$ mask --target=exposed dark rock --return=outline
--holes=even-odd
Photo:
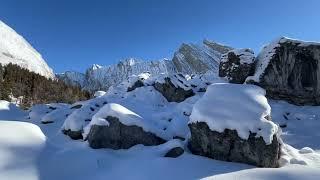
[[[164,157],[167,157],[176,158],[180,156],[184,153],[184,149],[180,147],[176,147],[172,149],[166,153]]]
[[[276,47],[273,43],[264,48],[258,57],[257,70],[257,75],[259,75],[261,70],[258,67],[270,60],[263,72],[258,78],[258,80],[249,78],[246,82],[258,85],[266,89],[267,96],[274,99],[284,100],[297,105],[320,105],[320,85],[319,81],[320,67],[320,44],[314,43],[306,43],[302,41],[292,40],[284,38],[280,38]],[[267,53],[269,57],[271,58],[265,58]],[[273,51],[269,52],[271,48]]]
[[[137,88],[145,86],[144,85],[144,84],[141,80],[137,80],[131,87],[128,87],[127,92],[129,92],[135,90]]]
[[[53,121],[41,121],[42,124],[49,124],[53,123]]]
[[[79,109],[83,106],[80,104],[74,106],[72,106],[71,109]]]
[[[178,136],[174,136],[173,139],[180,139],[181,141],[185,141],[185,138],[183,137]]]
[[[90,146],[95,149],[100,148],[123,149],[127,149],[133,146],[138,144],[142,144],[148,146],[158,145],[167,142],[161,138],[150,132],[145,132],[141,127],[133,125],[132,126],[128,126],[121,123],[118,118],[109,116],[105,119],[109,122],[109,126],[103,126],[93,125],[91,128],[87,138]]]
[[[185,100],[185,99],[194,95],[194,93],[192,89],[186,90],[180,87],[177,87],[172,83],[170,78],[168,77],[164,78],[165,82],[163,83],[156,82],[154,85],[154,88],[158,91],[170,102],[181,102]]]
[[[227,129],[221,133],[215,131],[211,131],[206,123],[202,122],[188,124],[191,132],[191,138],[189,139],[188,146],[190,150],[194,154],[204,156],[215,159],[219,160],[236,162],[245,163],[256,166],[261,167],[279,167],[278,161],[280,157],[280,143],[276,135],[274,135],[272,143],[267,146],[262,137],[255,137],[256,133],[250,133],[248,140],[241,139],[238,135],[236,130],[231,130]]]
[[[244,83],[247,77],[254,74],[255,66],[254,61],[255,57],[253,51],[249,49],[240,49],[238,50],[232,50],[227,53],[223,55],[219,66],[219,76],[221,77],[225,77],[232,83],[236,83],[240,84]]]
[[[72,139],[74,140],[83,139],[82,132],[82,130],[78,131],[71,131],[70,129],[68,130],[64,130],[63,128],[62,132],[66,135],[67,135]]]

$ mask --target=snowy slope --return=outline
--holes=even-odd
[[[186,142],[175,139],[161,145],[148,147],[140,145],[135,146],[127,150],[91,149],[86,141],[79,140],[75,141],[61,133],[61,128],[64,124],[64,120],[72,117],[69,113],[79,114],[83,121],[98,110],[80,111],[71,108],[81,103],[86,110],[88,104],[97,109],[96,102],[100,101],[102,97],[83,102],[78,102],[72,106],[61,104],[37,105],[32,108],[27,119],[16,119],[30,123],[18,122],[0,121],[0,131],[6,133],[0,133],[0,179],[64,180],[69,179],[85,180],[90,179],[98,180],[107,179],[216,179],[279,179],[298,180],[302,179],[311,180],[320,178],[320,153],[319,128],[320,106],[296,106],[280,101],[270,101],[272,118],[275,123],[282,125],[282,137],[285,143],[282,149],[283,153],[281,161],[282,168],[258,168],[243,164],[219,161],[191,154],[188,150],[181,156],[177,158],[164,158],[164,154],[173,147],[180,146],[186,147]],[[129,81],[113,87],[103,96],[109,103],[118,103],[147,120],[154,123],[169,139],[174,136],[186,137],[188,133],[187,125],[193,106],[204,93],[199,91],[195,96],[191,97],[180,103],[167,102],[165,98],[151,86],[144,86],[126,93],[127,87],[133,83]],[[202,83],[201,78],[188,79],[187,82],[197,85]],[[156,80],[156,78],[149,78],[146,82]],[[41,123],[49,120],[53,122],[48,124]],[[4,103],[3,109],[7,109],[8,104]],[[99,118],[101,114],[97,114],[95,118]],[[75,123],[78,118],[73,118]],[[41,127],[42,133],[37,127]],[[12,110],[11,114],[16,113]]]
[[[47,64],[40,54],[21,36],[11,28],[4,23],[5,22],[0,21],[0,63],[4,65],[10,63],[16,64],[22,67],[39,74],[46,77],[50,78],[54,78],[54,74],[51,68]]]

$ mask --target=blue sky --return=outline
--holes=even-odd
[[[87,67],[94,63],[104,65],[112,64],[124,58],[133,57],[144,59],[151,59],[170,58],[182,42],[200,42],[205,38],[236,47],[248,47],[254,49],[256,53],[263,45],[280,36],[287,36],[307,40],[320,41],[320,0],[270,0],[266,1],[260,0],[226,0],[220,1],[208,0],[108,0],[32,0],[0,0],[0,19],[13,28],[27,39],[44,57],[55,72],[62,72],[68,70],[84,71]]]

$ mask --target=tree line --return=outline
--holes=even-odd
[[[11,101],[13,96],[14,98],[21,97],[20,106],[26,108],[32,106],[33,104],[50,103],[72,103],[81,100],[85,100],[91,97],[90,96],[89,92],[81,90],[81,88],[76,86],[68,85],[62,81],[57,79],[49,79],[36,73],[32,72],[17,65],[11,63],[4,66],[0,64],[0,99],[3,100]]]

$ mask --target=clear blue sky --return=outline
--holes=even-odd
[[[68,70],[84,71],[88,66],[95,63],[103,65],[113,64],[126,57],[135,57],[143,59],[159,59],[165,57],[170,58],[182,42],[191,42],[196,43],[205,38],[217,41],[235,47],[250,47],[257,52],[263,44],[268,43],[273,39],[282,35],[300,39],[320,41],[320,0],[225,0],[221,1],[209,0],[117,0],[35,0],[0,0],[0,19],[24,36],[44,57],[55,72],[62,72]]]

